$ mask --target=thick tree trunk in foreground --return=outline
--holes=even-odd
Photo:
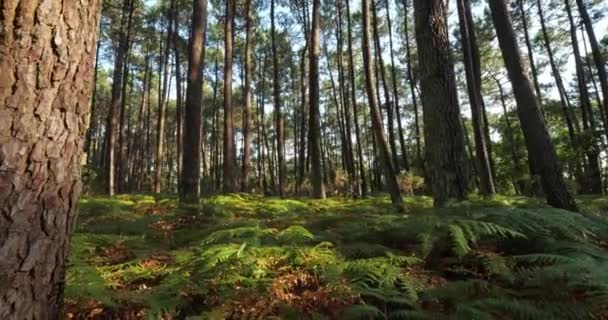
[[[84,1],[63,5],[57,1],[30,1],[26,7],[22,1],[6,0],[0,3],[0,17],[4,27],[0,36],[0,166],[0,284],[0,318],[12,320],[31,319],[61,319],[66,258],[68,254],[70,236],[73,230],[81,189],[80,174],[81,158],[90,103],[96,32],[98,25],[98,0]]]
[[[180,179],[180,200],[184,201],[197,202],[200,191],[200,163],[201,115],[202,93],[202,74],[201,69],[204,64],[205,47],[205,38],[207,14],[207,0],[196,0],[193,2],[192,25],[192,36],[190,42],[190,48],[187,80],[188,84],[186,93],[185,116],[183,146],[184,154],[182,160],[182,175]]]
[[[481,80],[476,69],[480,65],[479,60],[479,51],[477,47],[477,40],[475,31],[473,27],[473,22],[469,20],[472,17],[470,3],[466,0],[458,0],[457,5],[459,20],[459,26],[463,51],[466,77],[469,100],[471,111],[475,144],[475,154],[477,161],[477,171],[480,183],[479,190],[482,195],[490,195],[496,193],[492,172],[489,153],[487,147],[488,143],[485,131],[485,123],[483,113],[483,99],[481,91]]]
[[[391,197],[392,204],[398,208],[403,208],[403,202],[396,179],[394,166],[392,162],[392,158],[386,138],[383,131],[378,102],[375,95],[376,87],[375,78],[375,64],[372,59],[371,46],[371,19],[370,0],[362,0],[363,36],[362,46],[364,67],[367,95],[373,131],[379,150],[378,152],[388,191]]]
[[[525,70],[507,6],[506,0],[494,0],[489,1],[492,17],[505,63],[512,86],[517,104],[517,109],[529,156],[531,162],[537,164],[541,178],[541,182],[547,198],[548,204],[555,207],[576,211],[577,207],[574,199],[567,188],[556,153],[545,124],[537,99],[534,94],[532,86]]]
[[[316,198],[322,199],[326,197],[325,190],[325,186],[323,182],[323,176],[321,160],[321,142],[320,144],[321,135],[319,101],[319,61],[320,49],[319,45],[320,27],[320,0],[313,0],[312,24],[312,28],[309,55],[309,88],[310,92],[309,121],[309,129],[308,133],[310,160],[311,160],[311,183],[313,188],[313,192],[312,196]]]
[[[415,0],[414,4],[416,21],[416,37],[418,46],[421,74],[421,82],[426,158],[427,168],[426,172],[432,190],[436,205],[442,205],[449,199],[453,198],[461,200],[467,198],[468,188],[468,182],[466,166],[466,152],[465,143],[457,98],[456,85],[453,69],[450,59],[447,25],[445,18],[446,8],[442,0]]]

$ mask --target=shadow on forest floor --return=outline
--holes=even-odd
[[[477,198],[440,209],[432,208],[432,199],[425,197],[407,197],[408,211],[404,214],[393,210],[387,197],[374,197],[358,200],[339,198],[316,200],[302,198],[282,199],[236,194],[202,199],[199,206],[179,206],[175,198],[144,195],[122,195],[114,198],[86,197],[82,199],[77,231],[73,237],[66,292],[66,314],[67,318],[170,319],[196,316],[200,319],[440,319],[450,316],[457,319],[575,319],[608,317],[608,221],[608,197],[581,197],[578,201],[584,212],[580,214],[549,208],[537,200],[520,197],[497,196],[490,199]]]

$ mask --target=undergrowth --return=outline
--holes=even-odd
[[[333,198],[321,201],[305,199],[282,199],[236,194],[203,199],[198,206],[179,206],[175,199],[140,195],[124,195],[114,198],[86,198],[82,200],[78,229],[73,238],[66,286],[67,316],[72,318],[227,319],[606,319],[608,315],[608,244],[608,198],[587,197],[579,199],[583,214],[548,208],[533,199],[499,196],[489,199],[474,199],[439,209],[432,208],[432,200],[425,197],[407,197],[408,212],[395,212],[386,197],[359,199]]]

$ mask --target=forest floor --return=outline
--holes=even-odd
[[[538,200],[520,197],[497,196],[490,199],[477,198],[442,209],[432,208],[432,199],[425,197],[407,197],[407,213],[393,211],[387,197],[372,197],[360,200],[332,198],[326,200],[282,199],[237,194],[204,198],[198,206],[180,206],[172,196],[122,195],[114,198],[86,197],[82,199],[77,229],[73,237],[66,287],[66,317],[76,319],[186,319],[279,319],[608,319],[608,197],[580,197],[581,214],[548,208]]]

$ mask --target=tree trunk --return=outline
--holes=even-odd
[[[408,0],[401,0],[404,8],[404,35],[406,47],[406,56],[407,60],[406,64],[407,68],[406,72],[408,80],[410,91],[412,98],[412,104],[414,108],[414,122],[415,130],[416,152],[416,166],[418,166],[419,170],[424,171],[424,161],[422,157],[421,134],[419,119],[418,101],[417,100],[415,86],[411,61],[412,61],[411,49],[409,35],[409,23]]]
[[[408,159],[404,135],[404,131],[401,114],[399,101],[398,82],[396,74],[396,69],[394,57],[393,38],[392,28],[392,24],[390,16],[390,2],[387,0],[385,3],[386,14],[388,27],[389,37],[389,44],[391,67],[391,75],[395,115],[397,119],[398,129],[398,133],[400,145],[402,161],[404,170],[409,171],[410,169],[409,159]]]
[[[384,174],[388,191],[391,197],[392,205],[400,209],[403,208],[403,203],[395,175],[395,171],[391,155],[388,144],[384,135],[383,128],[377,101],[375,95],[375,64],[372,58],[371,47],[371,33],[370,4],[370,0],[362,0],[363,35],[362,46],[364,67],[367,95],[370,112],[373,131],[379,148],[380,161]]]
[[[243,138],[244,142],[243,149],[243,159],[241,177],[241,189],[244,193],[249,191],[249,183],[248,185],[251,153],[251,87],[252,65],[253,30],[252,21],[253,19],[251,9],[251,0],[246,0],[245,6],[246,26],[245,62],[244,100],[245,99],[243,114]]]
[[[63,319],[62,310],[65,272],[70,240],[76,218],[81,190],[80,173],[81,161],[90,103],[90,94],[93,81],[95,46],[99,13],[97,0],[85,1],[64,5],[56,1],[31,1],[26,3],[14,0],[0,2],[0,14],[3,26],[0,36],[0,68],[2,72],[0,79],[0,271],[0,319]],[[32,79],[37,79],[35,86],[31,84]]]
[[[97,37],[95,59],[94,71],[93,84],[91,96],[91,103],[90,112],[89,127],[87,131],[85,142],[85,152],[87,159],[87,164],[90,170],[93,165],[94,165],[92,151],[91,147],[94,133],[96,132],[97,126],[97,116],[96,112],[97,100],[97,85],[99,66],[101,44],[102,26],[100,21],[99,29]]]
[[[518,114],[521,124],[530,160],[540,171],[541,181],[549,205],[564,209],[576,211],[577,207],[573,197],[568,190],[562,173],[562,169],[557,158],[554,147],[548,132],[539,106],[523,64],[507,5],[506,0],[489,1],[493,21],[503,57],[513,89],[517,105]]]
[[[481,80],[479,74],[476,70],[476,66],[480,65],[479,58],[479,53],[475,30],[470,27],[474,24],[469,19],[471,15],[470,3],[466,0],[457,0],[457,7],[459,20],[461,40],[463,51],[465,69],[470,107],[471,111],[475,144],[475,153],[477,161],[477,173],[479,177],[479,190],[482,195],[490,195],[496,193],[492,172],[487,145],[488,143],[485,128],[482,105]]]
[[[350,1],[346,1],[347,29],[348,35],[349,75],[351,102],[353,109],[357,155],[357,161],[359,165],[360,193],[363,196],[367,195],[368,188],[368,184],[365,171],[365,165],[363,157],[361,132],[359,124],[358,105],[356,97],[356,88],[354,67],[354,60],[352,44],[352,32],[350,8]]]
[[[542,112],[543,108],[543,97],[538,78],[538,73],[535,61],[533,49],[530,36],[529,34],[528,19],[525,8],[524,7],[523,0],[517,0],[518,8],[520,12],[522,21],[525,40],[530,68],[532,75],[533,79],[534,89],[536,93],[536,97]]]
[[[159,65],[159,101],[158,112],[157,131],[156,158],[155,169],[154,192],[159,194],[162,190],[162,174],[164,162],[164,145],[165,135],[164,135],[166,116],[166,109],[167,95],[169,84],[169,72],[168,68],[172,33],[172,25],[169,18],[171,13],[168,11],[166,19],[167,28],[166,29],[166,41],[164,47],[164,53],[160,59],[161,63]],[[162,71],[163,77],[162,81],[160,81],[160,75]]]
[[[205,52],[205,38],[207,19],[207,0],[193,0],[192,25],[192,35],[190,41],[190,46],[187,81],[184,130],[183,145],[184,155],[182,159],[182,175],[180,181],[181,185],[180,190],[180,201],[197,203],[200,195],[200,173],[201,119],[202,91],[202,74],[201,70],[204,66]]]
[[[308,36],[305,45],[306,46],[302,49],[302,53],[300,69],[301,91],[301,98],[300,127],[300,134],[301,140],[299,144],[300,147],[299,152],[300,165],[298,169],[296,187],[299,192],[303,183],[307,172],[307,155],[309,155],[308,151],[307,134],[307,113],[308,99],[307,101],[308,93],[308,82],[306,78],[306,67],[307,53],[309,46]]]
[[[385,106],[387,114],[388,141],[390,148],[395,174],[398,174],[400,170],[399,158],[397,152],[394,124],[394,111],[391,99],[390,98],[390,90],[386,79],[386,75],[382,53],[382,47],[380,41],[380,37],[378,29],[379,22],[377,16],[377,12],[375,0],[372,0],[371,4],[373,31],[373,37],[375,42],[377,61],[379,65],[378,68],[379,73],[385,100]],[[378,99],[380,106],[381,106],[380,100]]]
[[[274,97],[275,125],[277,150],[278,172],[278,190],[279,196],[283,197],[284,193],[286,173],[285,172],[284,143],[284,131],[281,101],[281,87],[279,73],[279,60],[277,48],[277,39],[275,21],[275,0],[271,0],[271,43],[273,59],[273,89]]]
[[[234,10],[233,0],[227,0],[225,4],[225,45],[224,82],[224,119],[223,142],[224,154],[223,171],[224,175],[223,180],[223,192],[228,193],[236,192],[235,178],[235,161],[236,163],[234,140],[233,114],[232,103],[232,81],[233,47],[233,38],[232,34],[233,24],[233,8]]]
[[[543,43],[547,52],[551,69],[559,95],[563,113],[564,119],[567,125],[570,142],[573,152],[577,153],[576,147],[577,143],[576,144],[575,122],[573,122],[573,116],[571,113],[571,107],[559,69],[555,60],[547,28],[546,27],[544,13],[541,0],[537,0],[538,15],[540,20]],[[576,169],[576,174],[580,177],[581,171]],[[580,167],[580,163],[577,163],[577,167]]]
[[[602,185],[601,172],[599,160],[599,151],[598,144],[601,140],[601,137],[596,129],[595,117],[593,113],[591,103],[584,66],[580,51],[577,33],[577,28],[572,13],[572,8],[570,4],[570,0],[564,0],[570,26],[571,43],[575,59],[578,90],[582,116],[583,118],[583,126],[585,131],[590,131],[591,141],[586,145],[587,153],[588,171],[586,177],[587,188],[583,191],[599,195],[602,191]]]
[[[592,52],[593,59],[595,63],[599,80],[603,95],[604,114],[608,117],[608,74],[606,70],[606,62],[601,50],[600,44],[599,44],[593,28],[593,24],[583,0],[576,0],[577,5],[580,13],[580,16],[587,32]]]
[[[313,0],[312,22],[311,37],[309,55],[309,88],[310,92],[309,115],[309,125],[308,138],[311,167],[311,182],[313,189],[312,196],[319,199],[326,198],[325,187],[323,181],[321,145],[320,141],[321,137],[319,102],[319,62],[320,48],[319,44],[320,28],[320,0]]]
[[[446,8],[442,0],[415,0],[414,4],[416,21],[416,36],[418,47],[420,64],[423,113],[427,170],[427,174],[436,205],[442,205],[452,198],[462,200],[467,198],[468,188],[468,182],[466,166],[466,152],[465,143],[457,98],[456,82],[450,57],[447,27],[447,22],[445,18]]]
[[[179,37],[179,15],[177,7],[172,2],[172,20],[174,24],[172,40],[173,44],[175,64],[176,92],[176,151],[177,173],[177,179],[178,193],[180,193],[183,164],[183,107],[183,100],[182,83],[183,81],[181,71],[181,57],[179,47],[180,38]]]
[[[343,1],[339,0],[336,4],[337,16],[338,18],[336,22],[337,26],[336,30],[338,66],[340,89],[342,102],[343,124],[345,131],[345,140],[347,167],[348,177],[349,175],[348,184],[350,194],[357,198],[360,194],[359,185],[356,172],[352,141],[352,123],[350,107],[351,109],[351,101],[348,94],[349,88],[346,84],[343,56],[343,39],[342,16],[343,12],[342,5]]]
[[[128,51],[127,34],[127,23],[132,0],[124,0],[119,39],[119,44],[116,50],[114,65],[110,108],[106,128],[105,185],[105,192],[110,196],[115,195],[116,147],[117,134],[120,109],[123,97],[122,85],[124,64],[126,57],[126,52]]]

